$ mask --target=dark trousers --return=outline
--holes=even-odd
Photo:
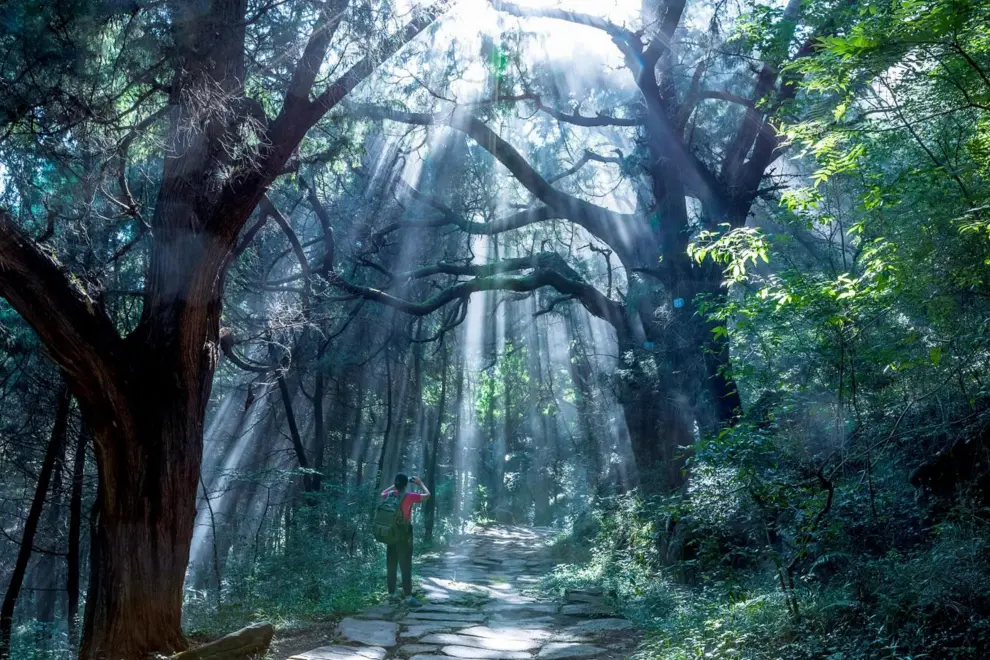
[[[403,592],[406,597],[412,596],[412,564],[413,550],[412,533],[410,529],[408,535],[404,540],[387,546],[387,589],[390,596],[396,592],[397,569],[401,567]]]

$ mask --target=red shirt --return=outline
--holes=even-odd
[[[412,523],[412,508],[413,504],[421,502],[424,498],[422,494],[417,492],[406,492],[400,504],[400,508],[404,519],[408,522]],[[382,500],[386,498],[389,493],[396,492],[395,487],[390,487],[381,493]]]

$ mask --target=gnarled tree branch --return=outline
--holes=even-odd
[[[562,216],[581,226],[597,238],[610,246],[621,257],[630,257],[635,251],[636,233],[629,230],[636,225],[636,216],[612,211],[556,189],[510,144],[503,139],[482,121],[467,111],[460,110],[444,115],[411,112],[366,105],[355,108],[355,112],[367,118],[386,119],[403,123],[425,126],[444,125],[464,132],[505,166],[521,184],[548,207]]]
[[[240,369],[244,371],[255,373],[269,373],[274,371],[279,368],[278,365],[268,365],[250,362],[237,354],[234,350],[235,340],[232,331],[228,328],[222,328],[219,335],[219,341],[222,352],[229,361]]]
[[[262,212],[273,218],[285,235],[299,264],[304,287],[303,292],[303,303],[304,311],[308,306],[311,288],[311,270],[303,247],[287,218],[273,205],[266,195],[261,202],[261,208]]]
[[[529,17],[536,18],[551,18],[598,29],[604,31],[615,39],[630,40],[639,40],[638,36],[633,32],[604,18],[590,14],[553,8],[526,7],[512,2],[493,2],[493,6],[497,9],[521,18]]]
[[[111,416],[110,402],[124,400],[122,390],[125,386],[120,369],[125,350],[124,343],[112,322],[72,277],[23,233],[5,209],[0,209],[0,294],[41,338],[49,355],[62,370],[73,392],[94,416],[93,423],[97,424]]]
[[[353,284],[334,272],[329,281],[334,285],[351,294],[386,305],[413,316],[426,316],[453,302],[466,302],[472,294],[485,291],[498,291],[531,292],[544,287],[552,287],[561,293],[578,299],[589,312],[620,328],[624,318],[620,304],[609,299],[594,287],[581,279],[576,272],[567,265],[559,255],[550,253],[531,258],[514,259],[487,265],[471,265],[441,264],[414,272],[414,276],[423,277],[436,274],[476,275],[471,279],[454,285],[421,302],[409,301],[377,288]],[[506,273],[524,269],[533,269],[527,275],[507,276]]]
[[[541,222],[560,219],[564,219],[564,215],[546,206],[523,210],[497,219],[491,222],[481,222],[466,220],[440,201],[435,198],[425,194],[401,180],[400,185],[411,198],[427,205],[441,213],[442,217],[438,219],[421,221],[405,221],[387,229],[389,233],[402,226],[420,228],[454,226],[466,233],[480,235],[495,235]]]

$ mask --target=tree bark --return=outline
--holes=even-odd
[[[636,313],[637,329],[618,333],[620,347],[619,394],[642,486],[649,493],[670,493],[682,490],[686,482],[686,460],[698,434],[711,433],[735,422],[741,403],[729,370],[728,342],[715,337],[713,323],[704,318],[696,303],[697,296],[704,295],[715,302],[724,297],[720,272],[709,264],[701,266],[689,264],[685,255],[668,259],[668,268],[674,269],[661,285],[631,277],[629,301]]]
[[[325,375],[322,365],[317,361],[317,371],[314,382],[313,399],[314,431],[313,429],[314,443],[313,451],[314,455],[313,469],[318,472],[312,476],[313,492],[319,492],[322,488],[322,481],[324,476],[327,438],[326,420],[324,407],[325,383]]]
[[[91,544],[91,568],[80,657],[114,660],[141,657],[151,650],[181,650],[187,646],[181,632],[182,590],[194,527],[206,397],[212,377],[187,384],[203,403],[190,407],[185,393],[171,392],[168,384],[182,381],[173,373],[148,370],[148,377],[135,383],[145,398],[133,430],[104,426],[95,432],[101,476],[97,495],[96,524]]]
[[[363,436],[365,389],[364,373],[357,375],[357,390],[354,417],[352,429],[348,434],[352,441],[346,443],[346,437],[342,436],[342,441],[340,461],[340,482],[346,491],[348,480],[347,470],[349,457],[353,454],[356,464],[360,465],[364,449],[360,442]],[[360,479],[356,483],[360,487]]]
[[[389,478],[385,473],[386,467],[389,462],[389,458],[393,450],[392,445],[393,440],[392,436],[393,420],[393,380],[390,357],[387,350],[385,355],[386,377],[386,422],[383,437],[382,445],[376,470],[375,483],[380,488],[384,487]]]
[[[77,643],[77,623],[80,594],[81,534],[83,487],[87,446],[92,438],[88,427],[84,424],[81,429],[76,444],[73,465],[69,516],[66,581],[67,599],[67,616],[70,644],[74,647]]]
[[[40,470],[38,481],[25,524],[16,560],[0,610],[0,658],[6,659],[10,657],[13,620],[16,605],[32,553],[36,533],[57,459],[62,452],[66,433],[71,396],[64,385],[59,393],[55,419],[47,449]]]
[[[446,404],[448,349],[446,343],[441,348],[442,353],[440,371],[441,387],[437,410],[437,414],[429,458],[426,467],[426,485],[432,496],[426,501],[424,511],[424,534],[427,541],[432,541],[436,515],[436,487],[439,449],[442,436],[442,427]]]
[[[45,553],[35,562],[34,575],[34,582],[38,591],[35,601],[36,609],[35,618],[38,623],[43,624],[38,631],[40,645],[47,645],[54,631],[56,604],[59,595],[58,582],[59,574],[58,569],[59,559],[55,553]],[[63,477],[65,465],[65,451],[66,443],[64,437],[53,468],[50,486],[51,496],[48,502],[48,509],[44,519],[43,526],[48,529],[49,533],[57,535],[59,531],[59,522],[62,516]],[[70,411],[67,407],[64,411],[66,418],[62,431],[63,436],[68,436],[67,424]],[[60,401],[55,415],[63,414]]]
[[[300,468],[307,471],[310,467],[305,447],[303,443],[294,412],[292,397],[283,373],[278,375],[277,382],[290,434],[291,442]],[[305,492],[312,492],[318,488],[318,480],[308,473],[303,476],[303,487]]]
[[[687,448],[693,444],[693,413],[682,390],[676,384],[669,381],[673,376],[661,359],[637,347],[627,347],[623,352],[619,389],[619,397],[631,442],[640,484],[644,491],[651,494],[675,492],[684,486],[686,478],[684,470]]]

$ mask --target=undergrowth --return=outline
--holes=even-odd
[[[289,533],[264,540],[255,553],[232,544],[228,559],[218,571],[212,566],[198,576],[198,586],[187,585],[183,614],[185,631],[193,638],[212,639],[255,622],[266,620],[282,631],[304,627],[316,622],[331,621],[364,609],[385,599],[385,548],[372,537],[370,510],[377,494],[367,489],[345,499],[331,490],[314,497],[309,507],[298,507]],[[428,545],[423,538],[422,513],[417,510],[415,522],[415,555],[421,559],[443,548],[454,531],[449,520],[437,517],[433,543]]]
[[[567,589],[600,588],[618,611],[647,631],[647,638],[633,658],[689,659],[694,658],[811,659],[845,660],[875,658],[984,658],[990,648],[985,585],[990,577],[986,524],[961,512],[932,529],[929,542],[905,551],[891,551],[883,555],[856,554],[847,546],[810,564],[792,591],[799,610],[795,617],[781,588],[773,561],[755,552],[747,565],[730,567],[707,556],[665,565],[661,558],[663,536],[659,522],[667,510],[663,503],[647,503],[633,495],[600,502],[580,531],[557,539],[551,549],[560,566],[543,580],[542,589],[560,596]]]

